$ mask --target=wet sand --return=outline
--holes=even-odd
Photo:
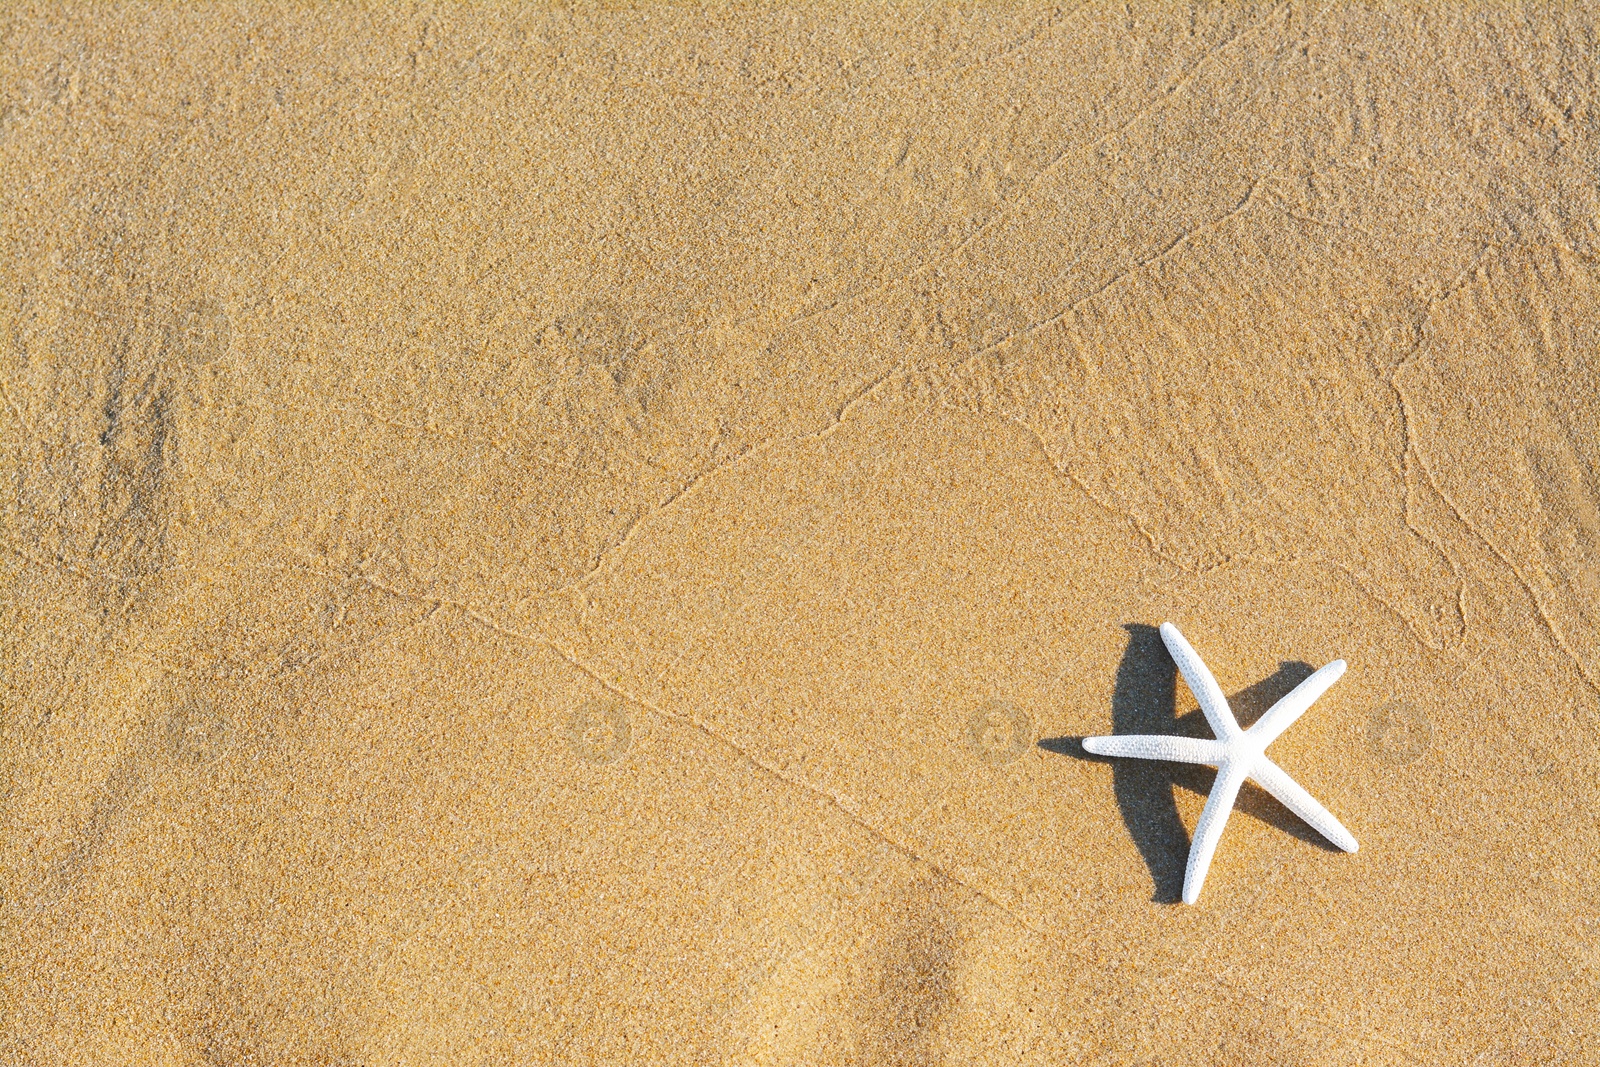
[[[659,1063],[1600,1064],[1600,355],[1600,131],[1592,12],[1298,4],[1185,8],[1069,7],[578,11],[117,9],[51,4],[7,14],[0,91],[3,511],[0,515],[0,1062],[23,1065]],[[1351,669],[1271,750],[1362,842],[1343,855],[1252,785],[1241,794],[1197,907],[1176,902],[1210,771],[1088,758],[1084,734],[1206,731],[1153,627],[1181,625],[1247,722],[1332,658]]]

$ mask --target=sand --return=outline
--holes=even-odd
[[[1600,1064],[1600,217],[1596,15],[1578,8],[1308,4],[1197,7],[1091,4],[600,10],[18,6],[5,14],[0,90],[0,423],[6,489],[0,519],[0,1064]],[[1174,903],[1209,772],[1086,758],[1084,734],[1205,731],[1152,628],[1180,624],[1248,722],[1316,666],[1344,657],[1351,669],[1271,750],[1361,841],[1340,854],[1252,786],[1241,795],[1197,907]]]

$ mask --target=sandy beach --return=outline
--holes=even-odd
[[[1600,18],[1578,5],[1090,4],[608,8],[18,5],[0,16],[0,445],[0,1065],[697,1064],[1600,1065]],[[1211,736],[1156,627],[1180,625],[1246,724],[1332,659],[1350,669],[1270,751],[1362,844],[1346,855],[1253,784],[1242,791],[1196,906],[1178,900],[1210,770],[1089,756],[1082,737],[1126,732]]]

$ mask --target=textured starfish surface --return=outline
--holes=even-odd
[[[1336,659],[1307,678],[1274,705],[1247,730],[1240,728],[1224,695],[1208,668],[1175,626],[1169,622],[1160,626],[1161,637],[1197,700],[1216,738],[1212,740],[1166,735],[1121,735],[1084,738],[1084,749],[1098,755],[1172,761],[1216,766],[1218,773],[1195,830],[1187,864],[1182,897],[1186,904],[1196,903],[1225,824],[1244,780],[1254,781],[1339,848],[1354,853],[1359,845],[1351,833],[1325,808],[1265,755],[1265,749],[1346,671],[1345,661]]]

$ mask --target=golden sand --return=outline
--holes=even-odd
[[[1600,124],[1596,17],[1578,8],[1294,4],[1200,7],[1087,5],[585,10],[12,7],[0,56],[0,440],[4,440],[0,788],[0,1064],[1592,1064],[1600,1061]],[[1356,833],[1362,851],[1344,856],[1247,786],[1196,908],[1173,903],[1208,776],[1084,758],[1083,734],[1196,730],[1195,704],[1151,627],[1178,622],[1247,718],[1333,657],[1352,669],[1273,749],[1274,758]]]

